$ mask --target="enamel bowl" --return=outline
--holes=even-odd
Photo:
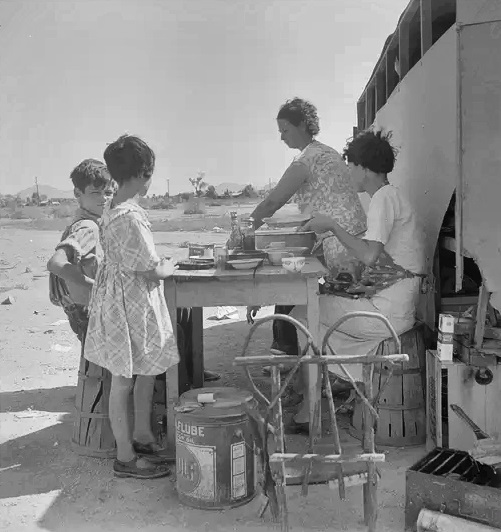
[[[263,259],[239,259],[235,260],[227,260],[227,264],[238,270],[253,269],[258,267],[263,261]]]
[[[293,254],[286,251],[277,249],[278,250],[272,250],[267,252],[268,259],[271,265],[278,266],[282,265],[282,258],[288,257],[292,257],[294,255]]]
[[[305,257],[285,257],[281,259],[283,269],[292,272],[300,272],[304,266],[306,261]]]

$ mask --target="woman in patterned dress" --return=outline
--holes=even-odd
[[[281,138],[288,147],[299,151],[277,185],[270,193],[256,208],[251,215],[255,219],[256,228],[263,224],[263,218],[271,216],[293,198],[302,213],[323,214],[335,219],[341,227],[353,234],[359,234],[366,229],[366,215],[359,198],[352,185],[348,169],[340,154],[334,149],[316,140],[315,136],[319,133],[319,120],[316,107],[306,100],[295,98],[281,106],[277,116],[277,123]],[[329,271],[348,269],[353,260],[338,239],[331,232],[318,236],[323,239],[323,259]],[[294,326],[280,320],[273,324],[274,341],[272,346],[293,355],[297,354],[297,335]],[[293,307],[289,306],[276,306],[275,313],[289,314]],[[248,311],[248,320],[252,321],[259,307],[250,307]]]
[[[96,277],[90,305],[90,317],[84,355],[86,359],[109,370],[112,375],[109,409],[111,426],[117,443],[117,458],[114,463],[115,476],[158,479],[171,473],[159,453],[160,449],[151,430],[152,399],[155,377],[180,361],[172,325],[160,281],[172,275],[175,268],[170,260],[161,260],[157,255],[146,212],[138,205],[138,198],[146,194],[151,182],[155,159],[153,151],[140,138],[124,135],[105,149],[104,158],[112,177],[119,185],[118,191],[103,215],[100,228],[100,235],[104,256]],[[134,431],[131,440],[129,424],[129,394],[134,389]]]

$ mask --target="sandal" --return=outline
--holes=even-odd
[[[151,442],[146,444],[135,441],[133,441],[133,447],[134,451],[138,456],[147,458],[150,462],[155,463],[175,463],[176,459],[175,456],[168,456],[162,453],[166,451],[160,447],[156,442]]]
[[[142,457],[137,457],[132,460],[127,462],[123,462],[116,459],[114,462],[113,468],[115,476],[121,478],[128,478],[151,479],[169,476],[171,472],[167,466],[160,464],[155,464]],[[138,460],[142,460],[151,467],[142,467],[138,466]]]

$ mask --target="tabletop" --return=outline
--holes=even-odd
[[[208,281],[212,280],[217,281],[245,280],[252,279],[256,279],[261,280],[280,277],[297,278],[310,278],[314,277],[318,278],[327,273],[327,270],[316,257],[307,257],[305,265],[301,271],[296,273],[285,270],[280,266],[274,266],[265,263],[256,269],[242,270],[228,269],[188,270],[176,270],[173,277],[176,283],[200,280]]]

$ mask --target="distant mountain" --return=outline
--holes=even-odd
[[[40,196],[45,195],[48,199],[55,198],[73,198],[74,196],[73,190],[65,191],[60,190],[54,187],[46,185],[38,185]],[[24,200],[28,197],[32,197],[33,193],[36,192],[36,186],[34,185],[17,193],[18,196]]]

